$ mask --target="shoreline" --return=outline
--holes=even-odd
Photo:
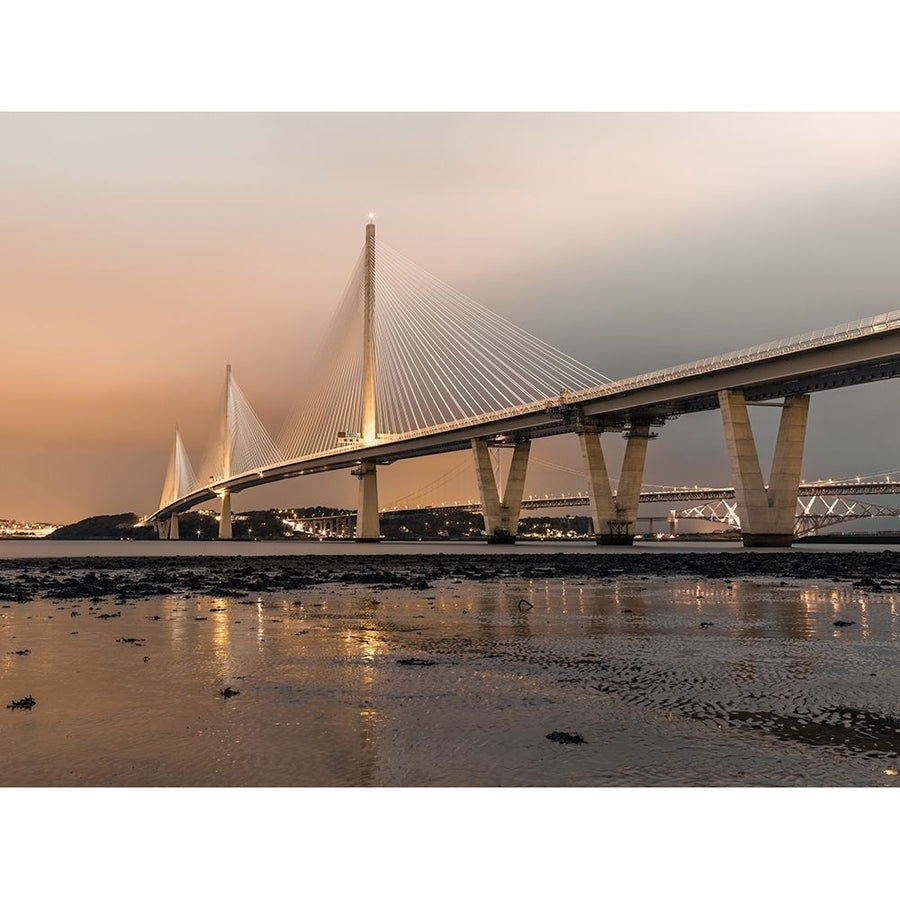
[[[900,579],[900,554],[887,550],[879,552],[775,552],[603,553],[492,554],[467,555],[447,553],[419,554],[280,556],[79,557],[0,559],[0,602],[25,602],[41,598],[71,599],[110,596],[133,599],[181,593],[233,596],[305,589],[328,583],[365,586],[375,589],[428,590],[434,581],[493,582],[509,579],[585,579],[608,581],[622,578],[689,577],[717,580],[744,578],[816,579],[845,582],[873,591],[892,590]]]

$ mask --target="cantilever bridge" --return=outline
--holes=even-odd
[[[849,481],[833,481],[799,484],[797,510],[794,521],[794,537],[814,534],[823,529],[857,520],[877,518],[900,518],[900,509],[860,500],[859,496],[867,496],[900,493],[900,481],[864,481],[857,479]],[[639,504],[701,502],[695,506],[682,509],[672,509],[667,516],[654,515],[640,516],[637,520],[653,523],[667,518],[670,534],[676,534],[680,520],[704,520],[740,530],[741,524],[733,488],[693,486],[641,490]],[[326,536],[346,536],[356,515],[355,511],[343,511],[285,520],[291,527]],[[523,497],[520,510],[561,509],[589,506],[590,499],[585,493]],[[422,512],[436,514],[461,511],[482,514],[481,504],[476,502],[385,508],[380,511],[388,514]]]
[[[376,240],[374,223],[369,221],[363,247],[303,398],[277,437],[269,436],[227,367],[219,434],[196,475],[177,431],[159,508],[147,518],[164,538],[178,538],[178,514],[213,498],[221,499],[220,538],[231,538],[231,494],[266,483],[335,469],[349,469],[360,480],[356,540],[379,540],[377,466],[415,457],[471,448],[488,540],[501,543],[515,540],[531,443],[541,437],[573,432],[579,437],[597,543],[628,544],[633,540],[648,442],[665,422],[680,415],[720,408],[734,492],[734,507],[746,546],[788,546],[792,541],[810,396],[814,392],[900,375],[900,311],[618,381],[607,378],[489,311]],[[746,407],[753,404],[780,408],[780,423],[770,477],[764,481]],[[617,491],[612,491],[600,434],[613,431],[628,438]],[[489,455],[491,447],[511,448],[512,458],[505,484],[499,485]]]

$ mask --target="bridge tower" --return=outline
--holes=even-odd
[[[365,231],[363,326],[363,377],[361,439],[363,446],[372,446],[377,441],[376,398],[375,304],[375,219],[371,215]],[[359,480],[358,510],[355,538],[357,542],[380,542],[380,524],[378,510],[377,468],[376,461],[363,461],[352,471]]]
[[[180,430],[176,425],[174,444],[160,502],[161,507],[177,499],[192,488],[196,479],[180,434]],[[179,515],[175,512],[168,518],[158,519],[155,523],[158,535],[161,540],[179,540]]]
[[[224,403],[222,480],[226,480],[231,476],[232,458],[232,433],[234,426],[233,418],[232,387],[232,378],[231,363],[226,365],[226,373]],[[231,493],[227,488],[221,491],[221,507],[218,540],[232,540]]]
[[[747,409],[748,403],[742,390],[723,390],[718,393],[730,469],[741,526],[742,541],[745,547],[779,547],[792,545],[810,396],[803,393],[786,397],[782,403],[759,403],[754,405],[781,407],[781,413],[768,489],[764,484],[757,450]]]

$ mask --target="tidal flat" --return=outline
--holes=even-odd
[[[33,559],[0,562],[0,786],[894,786],[900,761],[900,553],[692,553],[414,555]]]

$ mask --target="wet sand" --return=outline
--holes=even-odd
[[[893,785],[900,752],[898,638],[900,630],[900,554],[803,553],[418,556],[30,560],[0,560],[0,785],[517,786]],[[31,697],[35,705],[7,708]]]

